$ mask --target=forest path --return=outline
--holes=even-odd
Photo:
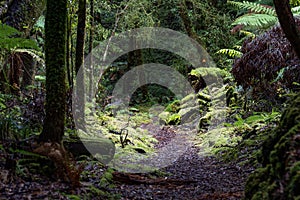
[[[215,157],[209,156],[200,156],[199,153],[200,149],[198,147],[192,146],[171,165],[165,168],[161,169],[162,173],[158,176],[154,174],[136,174],[122,173],[118,172],[114,174],[115,186],[110,192],[121,194],[121,199],[125,200],[126,199],[172,199],[178,200],[189,199],[201,200],[202,199],[208,199],[212,200],[217,199],[242,199],[244,195],[244,187],[248,174],[253,170],[240,166],[236,163],[227,163]],[[174,136],[174,131],[170,128],[164,127],[162,128],[157,125],[151,123],[143,126],[146,129],[159,140],[159,144],[164,142]],[[163,174],[172,174],[170,175],[163,176]]]

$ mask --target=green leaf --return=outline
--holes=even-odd
[[[266,14],[259,14],[251,13],[242,16],[236,19],[232,24],[233,25],[243,25],[253,29],[261,29],[268,28],[274,25],[278,20],[276,16],[274,16]]]
[[[220,54],[226,55],[232,58],[239,58],[243,55],[242,52],[232,49],[221,49],[215,53]]]
[[[276,12],[274,8],[272,8],[266,7],[261,4],[258,3],[245,1],[241,2],[227,1],[228,4],[232,5],[238,9],[246,9],[252,12],[265,14],[270,15],[276,16]]]

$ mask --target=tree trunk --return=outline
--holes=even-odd
[[[22,91],[27,91],[27,86],[33,85],[34,81],[34,80],[36,69],[37,62],[33,58],[30,54],[26,53],[22,53],[21,56],[21,57],[23,61],[23,78],[21,87]]]
[[[83,64],[84,56],[84,49],[85,39],[86,15],[86,0],[79,0],[78,17],[77,34],[76,53],[76,60],[75,64],[76,72],[77,74],[80,68]]]
[[[139,48],[140,45],[138,44],[137,43],[135,38],[133,36],[131,39],[131,49],[137,49],[128,53],[128,57],[127,62],[128,62],[126,71],[129,71],[132,67],[136,67],[142,65],[143,63],[143,56],[142,49]],[[140,89],[142,93],[142,98],[145,100],[147,100],[148,94],[148,90],[147,85],[144,85],[145,80],[146,76],[142,67],[138,72],[137,76],[136,76],[138,79],[138,86],[140,86]],[[124,85],[123,92],[127,92],[132,85]],[[126,81],[126,83],[130,83],[130,81]]]
[[[78,17],[77,34],[76,51],[76,55],[75,68],[77,76],[76,82],[75,93],[76,98],[75,98],[77,102],[74,102],[77,107],[76,107],[74,111],[76,112],[76,119],[73,119],[77,122],[76,124],[78,129],[85,131],[85,111],[84,113],[85,107],[85,84],[86,84],[84,79],[85,75],[84,60],[84,51],[85,41],[86,13],[86,0],[79,0]],[[81,69],[80,73],[83,73],[79,75],[77,74],[82,66],[82,71]]]
[[[274,3],[277,15],[281,26],[287,38],[290,42],[292,46],[293,46],[298,57],[299,59],[300,57],[300,34],[299,29],[296,25],[293,15],[291,11],[291,6],[290,8],[289,0],[273,0]]]
[[[90,27],[89,44],[89,51],[90,55],[89,62],[89,94],[92,94],[93,92],[94,85],[93,82],[93,69],[94,71],[93,62],[93,58],[92,53],[94,37],[94,27],[95,29],[94,20],[94,0],[90,0]],[[93,99],[89,99],[90,102]]]
[[[201,45],[203,45],[204,44],[198,36],[194,29],[193,30],[193,25],[191,21],[189,16],[188,15],[188,10],[186,5],[186,1],[185,0],[181,0],[180,4],[179,5],[179,14],[182,20],[184,26],[189,37],[190,37],[196,41]]]
[[[46,36],[45,45],[46,73],[46,117],[44,123],[43,130],[40,136],[40,140],[44,141],[61,142],[64,131],[65,114],[66,92],[66,84],[65,80],[66,76],[66,42],[67,8],[67,0],[47,0],[47,12],[45,22],[45,38]]]
[[[74,87],[73,86],[73,79],[72,75],[71,58],[71,42],[72,32],[71,28],[72,24],[72,21],[70,16],[68,16],[67,27],[67,36],[66,53],[66,61],[67,73],[68,83],[70,88]]]

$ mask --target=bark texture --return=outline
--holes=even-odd
[[[66,75],[66,36],[67,14],[67,0],[47,0],[47,11],[45,23],[45,38],[46,36],[45,45],[46,73],[46,119],[45,119],[42,133],[39,140],[44,141],[61,142],[62,137],[64,134],[65,110],[66,94],[66,85],[65,81]]]

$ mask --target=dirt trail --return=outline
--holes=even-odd
[[[214,157],[208,157],[198,156],[199,148],[192,146],[176,162],[161,170],[166,174],[172,174],[169,176],[157,176],[154,174],[133,174],[119,173],[115,174],[115,188],[110,191],[114,193],[121,193],[122,199],[176,199],[180,200],[185,199],[211,199],[242,199],[244,194],[244,185],[248,175],[253,169],[245,169],[234,163],[226,163]],[[151,131],[154,136],[159,139],[159,145],[174,137],[174,131],[165,127],[162,129],[157,126],[149,124],[143,127]]]

